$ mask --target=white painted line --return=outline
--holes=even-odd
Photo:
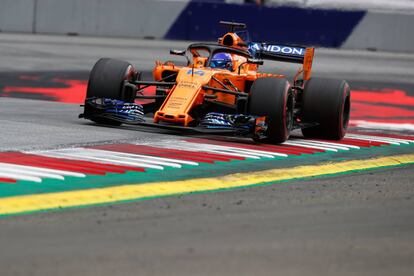
[[[187,145],[182,145],[181,143],[177,142],[173,144],[169,144],[157,142],[157,143],[144,144],[150,146],[162,148],[169,149],[180,150],[196,152],[201,152],[203,151],[197,148],[192,148]]]
[[[310,145],[298,143],[291,141],[287,141],[283,143],[283,144],[295,146],[301,146],[301,147],[317,149],[328,151],[338,152],[338,150],[333,148],[320,146],[312,145],[312,146]]]
[[[295,140],[291,140],[291,141],[303,144],[312,145],[320,146],[325,147],[348,151],[350,148],[344,146],[338,145],[333,145],[319,142],[317,141],[309,140],[293,139]]]
[[[355,137],[362,137],[374,139],[380,138],[378,139],[388,140],[394,142],[401,143],[405,144],[414,143],[414,141],[405,139],[389,137],[379,136],[366,135],[354,134],[348,134]]]
[[[136,157],[130,157],[120,156],[112,152],[106,153],[108,152],[98,150],[90,149],[85,149],[81,148],[69,152],[76,154],[80,156],[90,157],[105,158],[109,160],[127,162],[138,162],[137,164],[155,165],[166,166],[177,168],[181,168],[183,166],[181,164],[162,161],[152,160]]]
[[[367,141],[379,142],[386,143],[394,145],[400,145],[400,143],[392,141],[386,140],[387,139],[370,138],[358,136],[348,135],[348,134],[344,137],[346,138],[350,138],[357,139]]]
[[[314,146],[326,148],[340,150],[349,150],[349,148],[345,147],[337,146],[323,145],[319,143],[312,141],[303,141],[291,140],[292,142],[297,143],[303,145]]]
[[[216,149],[218,150],[206,150],[204,151],[209,152],[217,154],[232,156],[235,156],[245,158],[257,159],[257,160],[262,158],[260,156],[244,154],[243,153],[239,153],[231,151],[226,151],[220,150]]]
[[[60,175],[67,176],[78,177],[82,178],[87,176],[85,174],[71,171],[67,171],[63,170],[52,169],[41,167],[31,166],[23,165],[19,165],[10,163],[0,163],[0,167],[1,165],[2,164],[7,164],[11,166],[14,166],[18,168],[22,168],[24,167],[26,171],[33,171],[42,172]]]
[[[25,176],[31,176],[43,178],[48,178],[60,180],[64,180],[64,177],[61,175],[54,174],[41,172],[32,171],[28,171],[24,168],[19,168],[13,167],[3,166],[3,164],[0,164],[0,172],[5,173],[14,173],[19,174]]]
[[[196,162],[183,160],[170,158],[166,158],[153,156],[137,154],[133,154],[121,152],[113,151],[109,151],[98,149],[86,149],[90,151],[92,151],[91,150],[104,153],[109,156],[111,155],[115,155],[129,157],[142,160],[150,160],[166,162],[171,163],[197,166],[200,165]]]
[[[260,159],[260,157],[255,155],[250,155],[242,153],[233,152],[225,151],[218,149],[198,148],[200,149],[200,152],[207,152],[224,155],[229,156],[235,156],[245,158]]]
[[[46,156],[64,158],[68,158],[74,160],[96,161],[102,163],[120,165],[125,165],[135,167],[137,167],[155,169],[161,170],[165,169],[162,166],[149,164],[141,162],[137,162],[123,161],[116,160],[105,158],[91,156],[87,156],[75,153],[67,152],[59,151],[61,152],[38,152],[37,154],[43,155]]]
[[[25,175],[8,172],[0,172],[0,177],[2,177],[10,179],[28,181],[40,183],[42,182],[42,179],[39,177]]]
[[[213,152],[215,153],[231,155],[243,157],[245,158],[260,159],[261,157],[274,158],[273,156],[266,154],[253,153],[248,151],[245,151],[241,149],[227,147],[214,145],[206,144],[190,143],[192,142],[185,142],[188,146],[189,147],[196,147],[202,150],[203,151]]]
[[[190,145],[192,145],[195,147],[200,146],[200,145],[209,147],[209,148],[221,150],[232,152],[237,152],[246,153],[251,155],[255,155],[259,157],[275,158],[273,157],[275,156],[284,157],[288,157],[288,155],[283,153],[270,152],[266,151],[251,149],[244,148],[240,147],[241,148],[229,146],[216,145],[208,144],[201,144],[190,142],[184,142]]]
[[[181,145],[174,145],[172,146],[168,144],[168,148],[173,148],[179,150],[184,150],[200,152],[210,152],[214,151],[214,153],[244,157],[258,159],[260,159],[260,157],[273,158],[276,156],[281,157],[288,157],[288,155],[283,153],[265,151],[235,147],[224,146],[218,145],[205,144],[201,144],[190,142],[186,142]],[[163,147],[167,147],[166,145],[158,145]]]
[[[349,122],[361,128],[371,129],[378,130],[378,129],[387,130],[410,131],[414,131],[414,124],[406,123],[383,123],[373,122],[358,120],[353,120]]]
[[[151,145],[159,147],[173,149],[190,151],[199,152],[209,152],[217,154],[225,155],[229,156],[229,155],[246,158],[260,159],[260,157],[255,155],[248,155],[248,154],[231,151],[231,152],[224,151],[220,149],[209,147],[202,146],[203,144],[190,143],[186,142],[181,142],[181,141],[171,145],[167,145],[163,143],[155,143],[151,144]]]
[[[265,151],[252,149],[243,148],[233,147],[232,147],[224,146],[230,150],[237,150],[237,151],[241,150],[241,151],[261,156],[263,157],[272,158],[275,156],[282,157],[288,157],[288,155],[284,153],[272,152]]]
[[[293,141],[310,141],[321,144],[321,145],[334,146],[339,146],[348,148],[353,149],[360,149],[360,147],[355,145],[345,144],[347,143],[341,143],[329,142],[325,141],[313,140],[296,139]]]

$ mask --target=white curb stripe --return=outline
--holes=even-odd
[[[373,122],[358,120],[351,120],[350,123],[356,125],[357,127],[376,130],[380,129],[385,130],[389,130],[396,131],[394,130],[401,131],[410,131],[410,132],[414,131],[414,124],[406,123],[381,123]]]
[[[225,155],[230,156],[235,156],[245,158],[260,159],[260,156],[249,154],[243,153],[242,151],[238,150],[227,150],[220,148],[209,146],[211,145],[193,143],[183,142],[179,143],[178,141],[177,143],[173,145],[160,144],[158,143],[154,145],[162,147],[171,149],[184,150],[198,152],[209,152],[217,154]]]
[[[106,164],[111,164],[153,169],[162,170],[166,167],[180,168],[184,165],[199,166],[198,162],[141,154],[78,147],[78,148],[61,149],[48,151],[32,151],[23,153],[36,154],[42,156],[62,158],[73,160],[78,160],[91,161]],[[240,147],[199,143],[180,140],[182,141],[165,141],[145,144],[161,148],[161,153],[163,148],[196,152],[201,152],[255,159],[282,157],[288,157],[288,154]],[[80,177],[87,177],[83,173],[39,167],[0,162],[0,178],[4,178],[42,183],[42,178],[48,178],[60,180],[64,180],[65,176]],[[309,139],[293,139],[285,142],[283,144],[296,147],[300,147],[335,152],[341,150],[360,149],[360,147],[346,143],[339,143]],[[364,141],[382,142],[386,144],[397,145],[414,143],[414,140],[398,138],[359,134],[350,133],[344,137],[347,138]]]
[[[352,149],[360,149],[360,147],[355,145],[351,145],[346,143],[340,143],[330,142],[315,140],[311,140],[297,139],[293,140],[296,141],[310,141],[323,145],[331,146],[335,146],[344,147]]]
[[[67,176],[78,177],[82,178],[87,176],[85,174],[71,171],[59,170],[33,166],[22,165],[7,163],[0,163],[0,167],[10,167],[19,169],[23,169],[28,172],[40,172],[53,174],[58,175]]]
[[[223,154],[227,152],[233,155],[240,154],[244,157],[252,158],[252,156],[260,157],[273,158],[276,156],[282,157],[286,157],[289,155],[282,153],[272,152],[245,148],[241,147],[237,147],[218,145],[197,143],[185,141],[180,141],[180,142],[170,145],[158,143],[156,144],[150,144],[152,145],[159,146],[165,148],[181,150],[186,150],[200,152],[214,150],[214,152],[220,151],[217,153]]]
[[[238,153],[234,151],[225,151],[217,149],[218,150],[210,149],[203,149],[202,152],[209,152],[217,154],[225,155],[230,156],[235,156],[244,158],[259,159],[260,159],[260,157],[255,155],[251,155],[240,153]]]
[[[10,179],[18,180],[35,182],[40,183],[42,182],[42,179],[40,177],[30,176],[20,174],[16,174],[8,172],[0,172],[0,177],[2,177]]]
[[[103,151],[98,150],[82,149],[76,149],[78,150],[69,151],[69,153],[87,157],[106,158],[106,159],[115,161],[138,162],[137,164],[156,165],[163,166],[167,166],[177,168],[181,168],[182,166],[181,164],[154,160],[150,160],[138,157],[128,157],[120,156],[113,152],[107,153]]]
[[[102,163],[120,165],[125,165],[135,167],[148,168],[161,170],[165,169],[162,166],[147,164],[140,162],[118,161],[106,158],[95,157],[91,156],[85,156],[74,153],[65,152],[67,153],[59,152],[40,152],[42,153],[38,153],[38,154],[46,156],[62,158],[68,158],[74,160],[95,161],[99,161]]]
[[[360,137],[376,139],[382,139],[405,144],[414,143],[414,141],[405,139],[389,137],[378,136],[364,135],[348,134],[355,137]]]
[[[215,152],[215,153],[224,154],[228,153],[228,154],[247,158],[260,159],[261,157],[274,158],[274,157],[270,155],[254,153],[245,151],[243,149],[231,148],[223,147],[219,146],[202,144],[198,144],[198,148],[200,148],[204,151]],[[196,146],[196,144],[193,145]]]
[[[345,150],[347,151],[351,149],[349,148],[344,146],[336,145],[331,145],[320,143],[316,141],[310,140],[298,140],[294,139],[293,142],[296,142],[302,144],[313,145],[325,147],[341,150]]]
[[[274,156],[287,157],[287,154],[272,152],[265,151],[252,149],[248,149],[241,147],[224,146],[220,145],[202,144],[204,146],[210,147],[210,148],[228,151],[233,152],[240,152],[258,156],[261,157],[273,158]],[[201,144],[198,144],[190,142],[184,142],[190,145],[192,144],[195,146]]]
[[[400,145],[400,143],[392,141],[386,140],[387,139],[370,138],[358,136],[346,135],[345,138],[350,138],[362,140],[367,141],[380,142],[395,145]]]
[[[301,146],[301,147],[317,149],[328,151],[338,152],[338,150],[333,148],[320,146],[312,145],[312,146],[305,144],[298,143],[290,141],[287,141],[283,143],[283,144],[295,146]]]
[[[197,166],[200,164],[196,162],[183,160],[170,158],[159,157],[146,155],[135,154],[122,152],[114,151],[110,151],[98,149],[86,149],[91,151],[91,150],[104,153],[109,156],[111,155],[115,155],[129,157],[138,159],[142,160],[146,160],[163,161],[170,163],[176,163],[180,164]]]
[[[0,164],[0,172],[5,173],[14,173],[19,174],[23,176],[32,176],[44,178],[48,178],[60,180],[64,180],[64,177],[61,175],[53,174],[49,173],[45,173],[32,171],[27,171],[23,168],[4,167]]]

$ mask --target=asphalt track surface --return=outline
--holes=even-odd
[[[261,275],[412,275],[414,268],[414,188],[413,165],[401,168],[381,170],[349,175],[291,182],[270,186],[215,193],[164,198],[126,204],[6,218],[0,220],[0,259],[1,275]],[[0,39],[0,71],[6,73],[12,72],[89,70],[98,57],[107,56],[129,60],[145,71],[150,70],[154,59],[169,59],[168,48],[181,48],[187,43],[164,41],[147,41],[47,36],[7,35],[1,34]],[[13,150],[41,149],[106,142],[133,141],[177,136],[171,133],[139,132],[130,127],[114,128],[93,126],[76,118],[81,107],[66,104],[22,99],[0,98],[0,120],[1,124],[0,151]],[[414,56],[401,54],[326,50],[320,50],[315,60],[315,75],[341,76],[357,81],[394,83],[411,87],[414,83]],[[287,73],[292,72],[291,67],[285,67]]]

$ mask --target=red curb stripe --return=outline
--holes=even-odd
[[[201,139],[197,142],[204,142],[206,143],[218,145],[233,147],[240,149],[257,150],[261,151],[265,151],[273,153],[279,153],[286,154],[299,155],[303,153],[301,151],[283,146],[279,146],[269,145],[266,147],[262,145],[252,144],[240,144],[232,142],[221,141],[217,141],[217,143],[216,144],[216,140],[212,143],[209,141],[202,141],[202,139]]]
[[[210,158],[194,156],[187,156],[190,154],[184,154],[178,150],[172,150],[141,145],[137,146],[131,145],[124,144],[126,145],[107,145],[97,146],[91,147],[95,149],[107,150],[117,152],[130,153],[137,154],[146,155],[154,157],[159,157],[173,159],[178,159],[188,161],[206,163],[214,163],[214,159]],[[139,147],[137,148],[133,148],[130,146]]]
[[[359,143],[367,145],[368,147],[375,146],[382,146],[386,145],[386,146],[390,145],[390,143],[384,142],[375,141],[369,140],[371,141],[365,140],[360,140],[356,138],[347,138],[343,139],[346,141],[351,141],[355,143]]]
[[[58,170],[71,171],[85,174],[98,175],[106,175],[106,171],[102,170],[91,169],[79,167],[79,166],[67,164],[63,162],[57,162],[52,164],[50,163],[46,163],[38,161],[33,160],[33,163],[27,162],[29,166],[30,165],[38,167],[54,169]],[[119,173],[123,173],[122,171]]]
[[[300,146],[286,145],[271,145],[263,144],[262,146],[266,148],[279,148],[279,147],[288,149],[289,150],[296,152],[300,154],[313,154],[322,152],[326,152],[324,150],[313,148],[308,148]]]
[[[356,140],[348,138],[345,138],[339,141],[335,140],[336,141],[331,140],[327,140],[323,139],[314,140],[312,141],[316,141],[332,143],[340,145],[350,145],[362,147],[381,146],[379,145],[374,145],[369,141]]]
[[[262,149],[263,151],[263,147],[266,150],[271,149],[275,149],[276,151],[281,150],[291,151],[293,154],[295,153],[299,155],[304,154],[313,154],[319,152],[324,152],[324,150],[309,148],[307,148],[299,146],[288,145],[282,144],[278,145],[264,144],[260,144],[260,146]]]
[[[389,144],[381,142],[374,141],[370,141],[362,140],[351,138],[345,138],[342,140],[346,143],[348,143],[348,142],[358,146],[368,147],[377,146],[389,145]]]
[[[187,156],[189,155],[193,156],[197,156],[197,158],[205,158],[210,159],[216,161],[230,162],[232,160],[245,160],[245,158],[243,157],[230,155],[224,154],[214,153],[203,151],[192,151],[177,149],[167,149],[170,151],[176,151],[181,153],[179,154],[184,154]]]
[[[182,153],[186,155],[197,156],[197,158],[207,158],[211,159],[215,161],[220,161],[229,162],[233,159],[234,160],[245,160],[245,158],[240,156],[235,156],[230,154],[210,153],[212,152],[203,151],[203,149],[199,149],[202,151],[194,151],[178,149],[172,149],[170,148],[167,150],[172,151],[177,151]],[[161,149],[164,150],[164,148]]]
[[[39,165],[39,166],[53,169],[54,165],[61,164],[70,166],[74,168],[76,172],[82,172],[82,170],[88,170],[100,172],[104,174],[107,172],[122,173],[126,171],[121,169],[113,168],[103,168],[99,166],[92,164],[77,164],[82,161],[73,160],[69,161],[64,159],[47,157],[40,156],[20,153],[16,153],[16,155],[22,155],[20,156],[11,156],[3,162],[23,165],[34,166]],[[46,163],[46,166],[41,165]]]
[[[0,183],[16,183],[16,180],[14,179],[4,178],[0,178]]]
[[[28,166],[43,168],[49,169],[62,170],[75,172],[80,173],[96,175],[105,175],[107,171],[101,170],[95,170],[86,168],[82,168],[78,166],[74,166],[68,165],[64,163],[60,163],[56,162],[57,163],[42,162],[28,158],[29,159],[21,160],[12,159],[4,161],[4,162],[17,165]],[[118,172],[123,174],[123,171]]]
[[[362,132],[364,133],[358,132],[349,132],[356,135],[361,135],[376,136],[379,138],[383,137],[386,138],[391,138],[402,139],[409,140],[414,142],[414,136],[403,135],[395,134],[388,134],[376,133]]]
[[[209,163],[211,164],[218,160],[218,158],[214,158],[205,156],[202,156],[198,154],[193,154],[191,151],[190,153],[182,152],[179,150],[170,149],[162,148],[162,149],[154,147],[147,146],[143,146],[146,148],[141,148],[145,154],[175,159],[179,159],[184,160],[197,162],[202,163]],[[227,162],[232,160],[231,159],[225,158],[220,159]],[[160,150],[162,150],[162,153],[160,153]]]
[[[203,152],[190,151],[178,149],[164,148],[160,148],[144,145],[120,144],[116,145],[107,145],[92,147],[95,148],[106,147],[100,149],[110,149],[113,151],[120,151],[128,153],[143,154],[145,149],[146,149],[150,152],[156,156],[159,156],[159,153],[174,153],[178,155],[184,160],[183,158],[198,158],[216,161],[221,161],[228,162],[232,159],[243,160],[245,159],[242,157],[227,155]]]
[[[33,162],[39,162],[49,164],[60,164],[73,166],[74,168],[87,169],[96,171],[100,171],[103,173],[125,173],[126,170],[130,171],[145,172],[144,168],[116,165],[105,163],[100,163],[88,161],[60,158],[50,157],[38,155],[21,153],[19,152],[9,152],[7,153],[0,153],[0,159],[4,162],[17,164],[19,163],[26,163],[23,165],[33,165]]]
[[[315,149],[307,148],[299,146],[283,145],[277,145],[263,144],[257,145],[251,144],[244,144],[219,140],[211,140],[200,138],[193,138],[186,141],[190,142],[207,143],[207,144],[220,145],[239,148],[241,149],[245,148],[246,149],[254,149],[252,147],[259,150],[266,151],[266,150],[274,152],[285,153],[298,155],[306,153],[308,154],[312,154],[316,152],[324,152],[324,150]]]

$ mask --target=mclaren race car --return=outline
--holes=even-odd
[[[186,50],[171,50],[170,54],[185,57],[187,62],[187,66],[178,66],[172,62],[157,62],[153,71],[153,81],[141,81],[141,75],[129,62],[106,58],[98,60],[90,73],[83,113],[79,117],[88,119],[100,124],[116,125],[131,124],[183,130],[188,129],[205,133],[227,134],[250,137],[257,141],[269,143],[281,143],[287,140],[292,129],[301,129],[304,136],[338,140],[345,136],[350,114],[350,86],[343,80],[312,78],[311,73],[314,49],[303,47],[266,43],[249,42],[241,38],[246,25],[242,23],[219,22],[228,28],[228,32],[215,43],[197,43],[189,45]],[[290,83],[285,75],[258,72],[258,68],[265,60],[296,63],[302,65]],[[141,93],[151,86],[155,87],[155,93],[150,95]],[[144,104],[137,102],[144,99],[148,102]]]

